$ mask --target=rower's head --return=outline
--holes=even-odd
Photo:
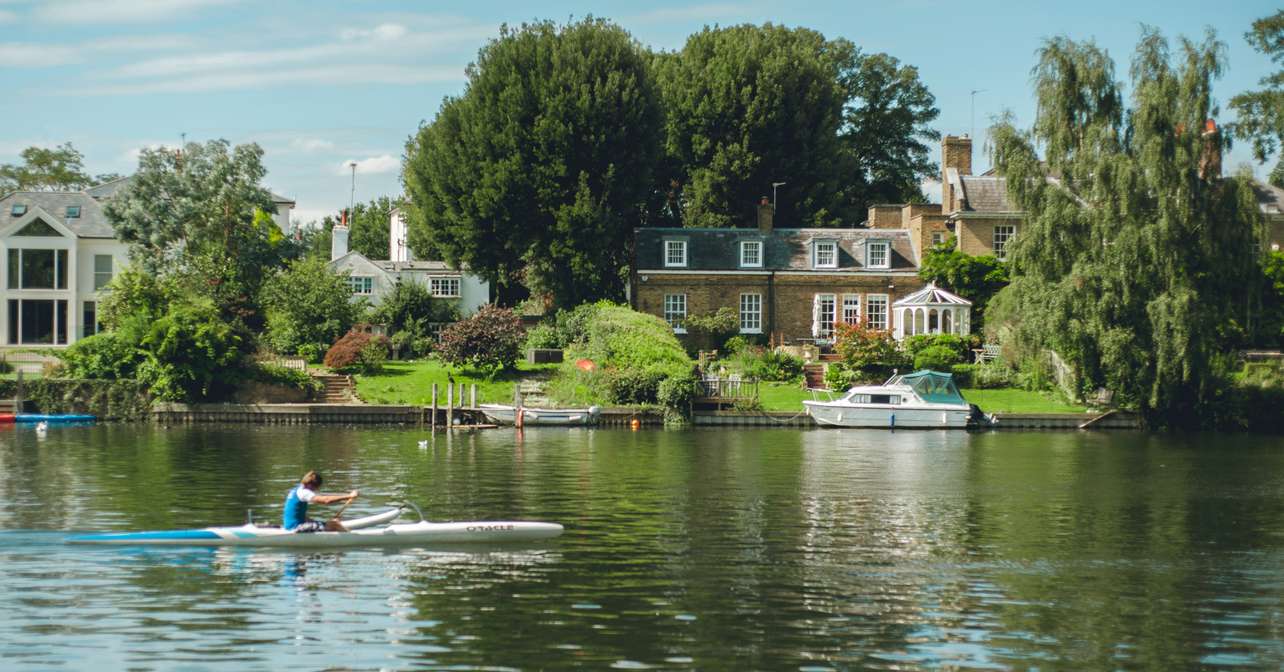
[[[323,480],[320,474],[314,471],[309,471],[301,479],[300,483],[312,491],[320,488]]]

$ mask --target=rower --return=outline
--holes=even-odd
[[[283,516],[283,529],[301,533],[324,531],[348,531],[340,522],[338,514],[331,520],[324,523],[306,518],[309,504],[327,505],[344,502],[346,507],[359,495],[359,491],[353,490],[345,494],[323,494],[319,492],[323,479],[316,471],[309,471],[301,479],[299,485],[293,488],[288,494],[285,502]]]

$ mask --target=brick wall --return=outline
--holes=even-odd
[[[869,207],[867,217],[868,227],[878,229],[891,229],[902,228],[902,221],[901,210],[903,206],[898,204],[890,205],[875,205]]]
[[[636,284],[635,303],[637,310],[663,317],[664,294],[687,294],[687,315],[710,313],[725,305],[739,312],[740,293],[760,293],[763,297],[763,332],[768,333],[779,343],[782,339],[788,343],[811,338],[813,296],[818,293],[837,294],[840,319],[842,294],[862,294],[862,315],[868,315],[867,294],[884,294],[888,296],[889,328],[894,325],[891,304],[925,285],[917,276],[860,275],[850,274],[777,274],[771,281],[767,275],[711,274],[694,273],[677,275],[649,275],[647,281]]]
[[[966,254],[975,256],[988,255],[994,254],[993,246],[994,230],[997,225],[1015,225],[1018,235],[1021,229],[1021,223],[1019,219],[995,219],[969,218],[962,216],[956,219],[956,227],[955,231],[958,241],[959,250]]]

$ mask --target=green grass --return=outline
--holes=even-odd
[[[434,359],[387,362],[380,373],[369,375],[359,374],[355,376],[357,396],[369,404],[397,404],[426,406],[431,404],[432,384],[437,382],[439,391],[438,403],[444,406],[448,373],[453,376],[456,384],[464,382],[466,395],[471,384],[478,384],[478,403],[511,403],[516,386],[521,378],[545,372],[551,373],[558,365],[552,364],[531,365],[520,361],[516,371],[507,371],[497,374],[494,379],[488,379],[484,373],[449,367]]]
[[[968,402],[976,404],[986,413],[1083,413],[1088,411],[1084,407],[1065,403],[1046,393],[1013,388],[999,389],[965,389],[959,390]],[[771,411],[802,411],[802,401],[812,399],[812,393],[803,389],[799,383],[764,383],[759,387],[759,397],[764,410]],[[825,395],[820,394],[818,398],[825,399]]]

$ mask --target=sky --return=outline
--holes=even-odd
[[[256,142],[265,150],[266,186],[298,202],[291,219],[302,224],[356,202],[401,194],[400,166],[406,140],[434,118],[443,99],[464,92],[466,67],[503,26],[548,19],[561,23],[590,16],[609,19],[629,31],[638,42],[657,50],[679,50],[688,36],[706,26],[773,23],[818,30],[828,38],[847,38],[867,52],[885,52],[916,68],[941,109],[935,128],[943,133],[983,135],[992,117],[1007,110],[1025,127],[1035,115],[1029,73],[1042,40],[1059,35],[1097,42],[1115,58],[1117,76],[1123,81],[1143,23],[1168,35],[1200,38],[1210,26],[1227,45],[1229,68],[1215,90],[1221,106],[1273,70],[1268,59],[1252,50],[1242,38],[1253,20],[1277,11],[1276,2],[1252,0],[1080,0],[1062,1],[853,0],[777,2],[532,2],[359,0],[0,0],[0,153],[0,163],[16,163],[23,148],[71,143],[84,154],[89,173],[132,173],[140,149],[222,138],[234,143]],[[1246,145],[1239,143],[1227,158],[1228,169],[1252,161]],[[984,143],[976,142],[974,169],[988,167]],[[1270,170],[1253,164],[1259,177]]]

